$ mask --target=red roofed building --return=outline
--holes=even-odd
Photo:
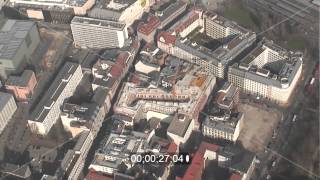
[[[184,177],[177,177],[176,180],[201,180],[202,174],[205,167],[205,160],[208,159],[212,160],[212,157],[209,156],[215,156],[217,151],[219,150],[219,146],[214,144],[211,144],[206,142],[202,142],[199,148],[192,159],[192,161],[188,168],[183,176]]]
[[[175,24],[171,30],[171,31],[177,33],[175,34],[180,34],[181,37],[184,38],[196,28],[201,26],[201,22],[199,12],[192,10],[187,14],[179,21]]]
[[[170,54],[173,54],[173,50],[176,40],[177,39],[175,35],[174,35],[170,32],[164,31],[162,31],[158,33],[157,38],[157,44],[160,49]]]
[[[148,18],[147,23],[143,23],[139,24],[138,29],[137,27],[138,35],[139,39],[143,39],[144,40],[148,43],[150,43],[154,42],[154,39],[156,31],[160,24],[160,21],[158,17],[153,15],[150,15]]]
[[[242,178],[240,174],[234,173],[230,176],[229,180],[241,180]]]

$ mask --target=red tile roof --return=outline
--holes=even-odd
[[[176,40],[176,36],[171,34],[170,32],[162,31],[158,34],[157,39],[158,41],[168,44],[174,44]]]
[[[160,21],[158,17],[153,15],[152,15],[148,17],[147,23],[145,23],[139,24],[138,29],[139,32],[143,34],[148,35],[160,25]]]
[[[180,32],[187,28],[190,25],[199,18],[199,14],[194,11],[192,11],[192,12],[188,18],[183,22],[182,22],[177,26],[175,27],[174,31],[176,32]]]
[[[199,147],[196,153],[192,159],[191,165],[188,167],[183,177],[181,178],[184,180],[200,180],[202,175],[203,169],[204,161],[203,157],[206,151],[206,150],[215,151],[215,152],[218,151],[219,147],[218,145],[212,144],[206,142],[202,142]],[[177,178],[175,179],[177,180]]]

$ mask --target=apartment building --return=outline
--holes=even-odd
[[[242,59],[240,63],[234,65],[229,68],[228,77],[228,81],[240,88],[243,92],[268,99],[280,103],[287,103],[300,77],[302,69],[302,54],[298,52],[290,52],[274,44],[270,40],[262,43],[252,51],[249,55]]]
[[[11,94],[0,92],[0,133],[2,133],[2,132],[12,117],[15,112],[17,108],[14,98]]]
[[[46,135],[59,118],[61,111],[61,107],[65,99],[71,97],[76,89],[81,80],[83,76],[81,68],[79,64],[68,62],[66,62],[59,72],[49,88],[48,89],[45,94],[37,105],[33,110],[28,120],[28,123],[31,130],[34,133],[42,135]]]
[[[71,29],[75,45],[82,47],[93,48],[99,49],[102,48],[120,48],[124,46],[126,41],[128,38],[128,34],[127,29],[125,24],[120,22],[105,20],[91,18],[76,16],[71,20]]]

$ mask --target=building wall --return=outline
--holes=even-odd
[[[17,108],[15,101],[12,95],[9,96],[11,96],[9,101],[4,105],[3,109],[0,109],[0,132],[1,134],[3,130],[6,126],[8,122],[9,122]]]

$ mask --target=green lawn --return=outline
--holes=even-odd
[[[252,16],[249,11],[244,8],[245,7],[237,6],[231,6],[233,7],[228,7],[224,10],[223,15],[225,17],[228,19],[232,20],[238,23],[238,24],[247,28],[253,28],[257,26],[257,23],[256,25]]]
[[[299,36],[289,36],[288,39],[287,45],[289,49],[296,50],[304,50],[304,49],[306,45],[306,41],[303,37]]]

